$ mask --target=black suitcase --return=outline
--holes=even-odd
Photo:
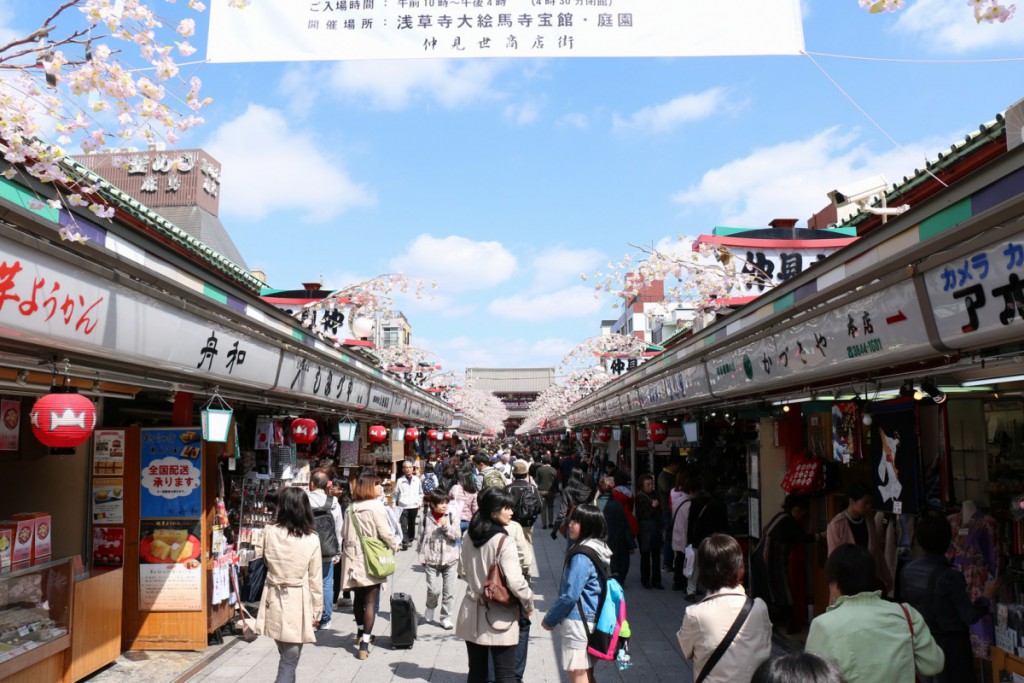
[[[392,648],[397,649],[404,649],[411,648],[416,640],[418,615],[411,595],[399,592],[392,594],[390,601],[391,614],[390,615]]]

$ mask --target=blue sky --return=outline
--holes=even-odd
[[[708,232],[716,225],[762,227],[775,217],[807,218],[826,204],[828,190],[879,172],[895,181],[1023,96],[1021,62],[927,63],[942,60],[997,60],[1024,57],[1024,14],[1003,25],[976,25],[966,0],[909,0],[903,12],[870,16],[854,0],[803,0],[805,45],[808,52],[921,61],[909,63],[813,57],[904,149],[898,149],[862,115],[806,56],[653,59],[437,60],[271,64],[203,64],[182,68],[183,77],[196,73],[215,102],[203,112],[207,122],[184,137],[181,146],[203,146],[223,163],[221,217],[250,267],[266,271],[270,286],[285,289],[319,278],[330,288],[396,269],[440,283],[434,300],[402,300],[399,305],[414,326],[414,344],[434,351],[445,368],[555,365],[574,344],[599,332],[600,319],[619,317],[610,300],[597,300],[578,276],[630,251],[630,246]],[[0,0],[0,36],[30,29],[58,3]],[[204,55],[208,14],[197,16],[196,59]],[[150,0],[151,7],[173,19],[184,15],[181,6]]]

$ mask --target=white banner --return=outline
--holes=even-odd
[[[727,3],[701,0],[258,0],[241,10],[230,7],[227,0],[212,0],[207,59],[211,62],[241,62],[500,57],[659,57],[800,54],[804,44],[799,0],[731,0]]]

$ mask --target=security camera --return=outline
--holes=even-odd
[[[883,175],[874,175],[835,190],[830,191],[828,195],[834,206],[838,207],[850,203],[866,203],[873,197],[879,194],[883,194],[888,185]]]

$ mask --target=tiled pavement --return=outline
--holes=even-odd
[[[388,603],[391,589],[411,593],[421,613],[427,592],[423,575],[415,563],[415,554],[412,550],[399,553],[396,573],[383,596],[375,630],[376,645],[365,662],[356,658],[355,626],[350,607],[335,612],[330,629],[319,632],[317,644],[304,646],[296,676],[301,683],[359,681],[373,683],[405,681],[439,683],[463,683],[467,673],[467,660],[464,642],[435,624],[420,625],[417,642],[411,650],[390,649]],[[625,681],[692,683],[691,664],[682,658],[675,636],[687,604],[680,592],[643,590],[639,582],[637,557],[625,585],[632,633],[630,646],[634,667],[621,673],[612,662],[597,662],[596,678],[602,682]],[[158,652],[146,668],[126,669],[124,662],[94,677],[90,683],[142,680],[152,683],[180,681],[218,683],[239,681],[269,683],[275,680],[278,656],[274,642],[263,637],[250,644],[230,637],[223,648],[208,649],[206,661],[197,665],[171,660],[167,665],[172,668],[161,673]],[[536,559],[533,582],[537,605],[530,641],[525,683],[556,683],[567,679],[560,667],[558,631],[545,632],[538,622],[555,596],[566,546],[564,539],[553,540],[537,525],[534,536]],[[456,610],[462,598],[464,584],[458,582]]]

